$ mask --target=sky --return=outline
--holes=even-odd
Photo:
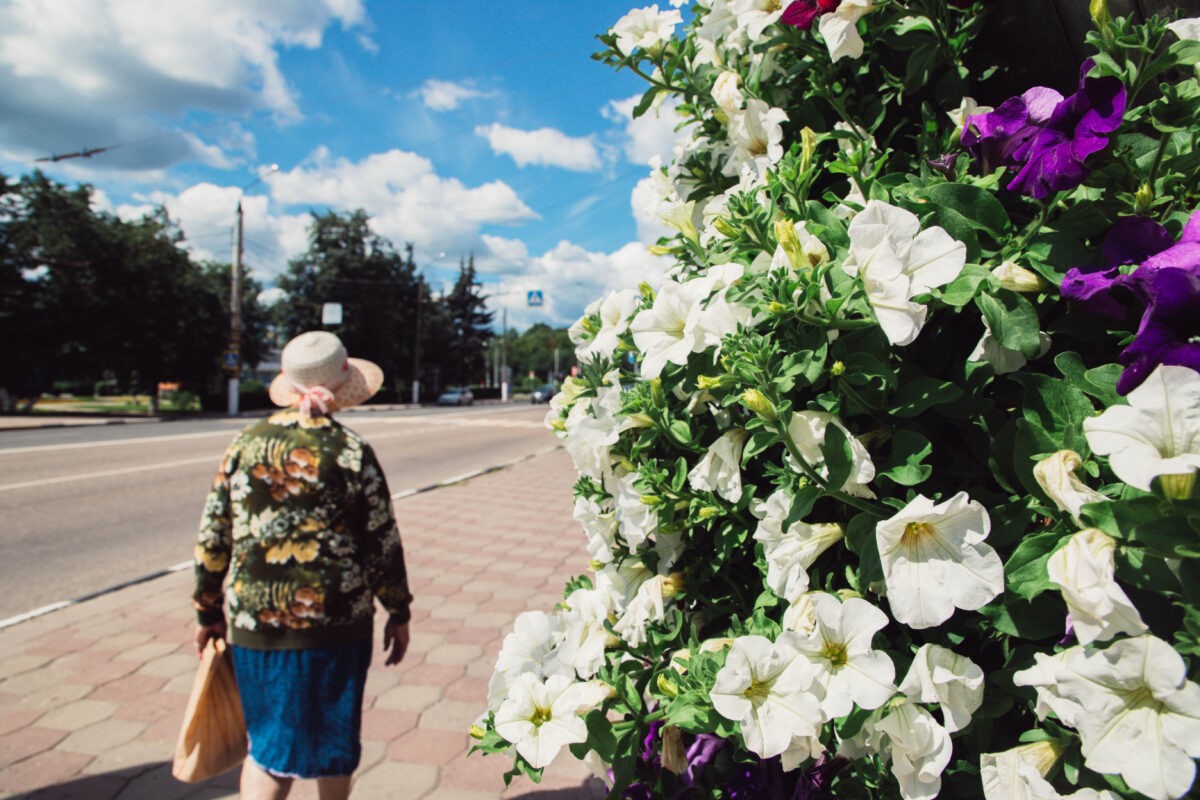
[[[677,118],[670,105],[634,121],[628,113],[645,86],[627,71],[617,72],[591,59],[600,35],[638,3],[634,0],[512,0],[506,2],[395,0],[0,0],[0,172],[14,178],[39,168],[64,184],[90,183],[99,209],[134,219],[161,205],[179,226],[192,257],[230,262],[238,199],[244,209],[245,267],[268,288],[263,299],[274,300],[273,281],[305,247],[312,212],[366,210],[374,230],[400,248],[411,241],[418,266],[436,291],[450,288],[463,258],[472,254],[491,310],[519,330],[539,321],[562,327],[576,320],[586,304],[607,291],[656,281],[668,265],[645,248],[666,231],[635,200],[652,156],[669,160]],[[102,146],[105,152],[55,162],[37,160]],[[531,290],[542,292],[543,306],[527,305]]]

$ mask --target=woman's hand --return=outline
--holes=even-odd
[[[398,664],[403,658],[408,648],[410,636],[408,623],[389,623],[385,625],[383,635],[383,646],[387,656],[384,665],[391,665]]]
[[[194,641],[198,657],[202,656],[205,646],[210,639],[224,639],[227,632],[227,624],[223,621],[206,626],[196,625]]]

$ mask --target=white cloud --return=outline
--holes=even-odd
[[[279,50],[284,47],[319,48],[325,29],[334,22],[352,28],[365,18],[361,0],[293,0],[287,3],[245,3],[240,0],[198,0],[186,3],[164,3],[154,0],[17,0],[0,5],[0,152],[18,160],[90,146],[138,143],[104,155],[108,167],[133,170],[157,169],[198,154],[210,165],[220,160],[196,139],[190,141],[157,120],[200,109],[221,114],[241,114],[266,109],[282,122],[302,117],[295,93],[279,68]]]
[[[623,151],[628,161],[639,164],[645,164],[655,155],[660,156],[663,163],[670,162],[674,145],[682,134],[674,130],[681,120],[677,112],[678,101],[671,97],[659,105],[646,111],[641,117],[634,119],[632,113],[640,98],[639,94],[624,100],[612,101],[601,110],[605,118],[624,126],[624,136]]]
[[[465,84],[435,79],[429,79],[418,89],[412,93],[420,97],[425,107],[435,111],[447,111],[456,109],[466,100],[475,98],[490,97],[492,93],[484,92]]]
[[[640,180],[631,192],[630,200],[631,210],[636,223],[639,240],[648,244],[655,243],[660,237],[673,235],[678,232],[663,223],[656,210],[661,203],[654,180],[649,176]]]
[[[544,128],[528,131],[507,127],[498,123],[487,126],[480,126],[475,129],[476,134],[487,139],[494,153],[509,155],[520,168],[531,164],[558,167],[575,171],[593,171],[601,169],[601,160],[592,137],[571,137],[556,129]]]
[[[522,329],[539,321],[553,326],[566,326],[577,320],[588,303],[609,291],[637,287],[641,281],[658,284],[670,263],[664,258],[652,256],[641,243],[630,243],[611,253],[593,252],[567,241],[563,241],[544,254],[530,259],[520,274],[495,276],[485,272],[486,262],[476,259],[485,293],[491,296],[489,307],[496,312],[497,329],[501,320],[501,309],[507,308],[509,326]],[[531,307],[526,304],[527,292],[538,289],[543,293],[544,306]]]

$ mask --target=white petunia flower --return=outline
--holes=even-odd
[[[682,21],[681,13],[676,10],[659,12],[657,4],[644,8],[631,10],[614,25],[610,32],[616,35],[616,46],[619,51],[627,55],[632,54],[635,48],[653,52],[659,49],[672,37],[676,25]]]
[[[622,430],[633,425],[628,418],[620,415],[621,395],[618,373],[614,370],[605,377],[606,385],[599,387],[595,398],[584,398],[576,401],[569,412],[564,424],[565,429],[564,446],[580,473],[597,480],[602,480],[612,469],[611,448],[617,441]]]
[[[495,713],[495,730],[502,737],[515,745],[518,753],[535,768],[542,768],[551,763],[563,746],[584,741],[587,737],[586,727],[579,715],[593,708],[604,700],[608,689],[597,682],[577,683],[564,676],[552,676],[544,681],[532,674],[527,673],[518,677],[510,689],[508,697]]]
[[[731,117],[740,111],[745,101],[739,86],[741,78],[737,72],[730,70],[724,70],[717,76],[712,87],[711,94],[719,109],[725,113],[727,117]]]
[[[1098,416],[1085,419],[1083,425],[1088,444],[1097,454],[1109,456],[1110,465],[1117,478],[1132,486],[1149,492],[1153,478],[1160,476],[1191,475],[1200,467],[1200,375],[1190,368],[1181,366],[1159,366],[1136,388],[1127,395],[1129,406],[1112,406]]]
[[[611,481],[611,490],[616,508],[616,518],[620,534],[630,550],[636,550],[658,529],[658,509],[652,504],[645,502],[643,491],[635,484],[639,477],[637,473],[628,473]]]
[[[875,478],[875,468],[866,447],[846,429],[839,419],[828,412],[812,411],[795,411],[788,425],[788,433],[806,464],[823,478],[828,477],[828,472],[821,449],[829,424],[839,428],[844,434],[850,445],[853,460],[850,473],[844,484],[839,487],[829,487],[860,497],[874,498],[875,494],[865,485]],[[801,467],[788,452],[784,459],[792,469],[803,474]]]
[[[1185,18],[1169,23],[1166,27],[1174,33],[1181,40],[1189,40],[1193,41],[1200,40],[1200,17],[1195,18]]]
[[[943,713],[943,726],[950,732],[961,730],[969,724],[972,715],[982,704],[984,692],[984,675],[980,667],[969,659],[939,645],[926,643],[919,648],[899,690],[913,700],[923,703],[939,703]]]
[[[742,493],[742,485],[740,465],[744,445],[749,435],[745,429],[735,428],[726,432],[711,445],[705,455],[689,473],[689,484],[694,490],[715,492],[728,501],[736,503],[740,500]]]
[[[776,595],[793,603],[807,591],[809,584],[808,569],[825,550],[843,538],[844,532],[839,524],[810,524],[798,521],[784,528],[784,524],[790,513],[791,497],[782,490],[777,490],[764,501],[754,501],[750,510],[760,520],[754,535],[755,540],[762,543],[768,564],[767,585]]]
[[[925,322],[927,308],[911,299],[955,280],[965,264],[966,250],[964,243],[955,240],[943,229],[935,226],[922,231],[916,216],[910,212],[877,200],[869,200],[862,211],[855,215],[848,228],[850,248],[842,267],[851,276],[860,276],[880,326],[892,344],[906,345],[915,340]]]
[[[989,113],[995,109],[991,106],[979,105],[971,96],[964,96],[957,109],[947,112],[947,115],[955,125],[958,135],[964,130],[970,116]]]
[[[1052,710],[1061,722],[1078,730],[1086,767],[1101,773],[1119,773],[1129,786],[1155,800],[1172,800],[1186,795],[1195,780],[1195,758],[1200,757],[1200,685],[1187,680],[1185,662],[1171,645],[1149,634],[1118,641],[1103,651],[1078,645],[1056,655],[1036,654],[1034,666],[1013,675],[1014,684],[1036,688],[1038,701],[1035,710],[1041,718]]]
[[[807,636],[797,636],[796,647],[817,667],[812,689],[821,699],[821,708],[827,719],[845,716],[857,705],[865,709],[874,709],[884,704],[896,691],[894,684],[895,668],[887,654],[873,649],[871,643],[874,634],[886,626],[890,620],[882,611],[863,599],[851,598],[844,601],[828,593],[812,593],[811,597],[815,626]]]
[[[754,98],[747,100],[745,109],[730,116],[728,127],[729,135],[733,148],[723,169],[724,175],[735,176],[747,172],[761,176],[782,158],[784,150],[782,143],[783,134],[782,125],[789,119],[783,109],[772,107],[760,99]]]
[[[567,666],[582,679],[591,679],[604,663],[604,650],[620,641],[604,627],[611,609],[605,594],[594,589],[577,589],[564,600],[567,610],[560,615],[562,628],[561,639],[554,653],[556,659]]]
[[[952,746],[949,734],[925,709],[911,703],[903,703],[892,709],[875,727],[878,732],[884,734],[891,757],[891,771],[899,783],[901,797],[905,800],[931,800],[937,796],[941,787],[941,775],[948,764],[952,754]]]
[[[995,550],[984,542],[990,530],[990,520],[982,505],[961,492],[939,505],[920,494],[894,516],[876,524],[876,540],[882,564],[887,595],[892,614],[901,623],[920,629],[932,627],[950,618],[956,609],[976,610],[1004,591],[1003,565]]]
[[[642,354],[641,374],[644,379],[648,380],[659,376],[666,364],[684,365],[694,349],[695,339],[695,330],[688,330],[688,320],[700,287],[687,282],[665,281],[657,293],[652,306],[639,312],[634,318],[630,326],[635,344]]]
[[[818,29],[826,44],[833,63],[846,56],[854,58],[861,57],[863,50],[863,41],[856,28],[859,19],[874,8],[874,0],[842,0],[837,9],[833,12],[822,15],[818,21]]]
[[[790,224],[795,234],[796,246],[790,254],[782,242],[778,244],[770,260],[770,269],[786,266],[797,272],[807,271],[829,260],[830,256],[827,248],[819,238],[808,232],[805,220]]]
[[[808,592],[800,595],[794,600],[790,602],[782,617],[781,624],[784,630],[794,631],[802,636],[807,636],[816,631],[817,623],[813,599],[819,592]]]
[[[1069,611],[1074,632],[1081,644],[1108,640],[1119,634],[1138,635],[1148,630],[1128,597],[1114,579],[1115,563],[1115,541],[1097,528],[1088,528],[1072,535],[1067,544],[1052,555],[1046,563],[1048,578],[1059,586]]]
[[[607,564],[613,560],[613,548],[616,543],[616,535],[618,524],[613,509],[603,509],[596,501],[586,497],[576,497],[572,516],[581,525],[587,538],[587,548],[591,560]]]
[[[809,690],[813,680],[814,667],[795,649],[794,634],[784,632],[775,643],[761,636],[745,636],[734,639],[725,664],[717,674],[710,695],[713,708],[726,719],[739,723],[747,749],[764,759],[779,755],[788,749],[796,737],[815,736],[823,718],[816,698]]]
[[[567,669],[557,660],[556,651],[564,632],[562,621],[558,616],[539,611],[527,611],[517,616],[512,631],[505,636],[489,683],[488,696],[489,709],[496,711],[518,676],[529,672],[539,677],[555,674],[569,674],[571,670]]]
[[[1085,484],[1075,474],[1082,463],[1080,455],[1072,450],[1060,450],[1043,460],[1036,463],[1033,469],[1033,474],[1038,484],[1055,505],[1061,510],[1069,513],[1076,524],[1081,524],[1080,513],[1082,506],[1090,503],[1106,501],[1108,499]]]
[[[581,361],[602,357],[607,358],[615,352],[620,338],[629,328],[629,320],[637,308],[639,293],[633,290],[623,290],[610,293],[595,303],[595,311],[591,312],[592,306],[585,313],[598,313],[600,318],[600,328],[590,341],[577,347],[576,354]]]
[[[729,9],[736,15],[738,28],[744,31],[746,37],[750,43],[754,43],[761,38],[765,29],[779,20],[782,14],[782,3],[778,0],[731,0]]]
[[[980,758],[980,770],[985,800],[1118,800],[1118,796],[1107,790],[1081,789],[1068,795],[1060,795],[1044,777],[1058,759],[1060,747],[1049,741],[1043,741],[1022,745],[1003,752],[982,754]]]
[[[628,644],[635,647],[645,642],[647,626],[652,623],[661,622],[665,614],[664,600],[666,592],[665,585],[668,579],[661,575],[655,575],[639,585],[636,593],[621,612],[618,620],[613,626],[613,630]]]

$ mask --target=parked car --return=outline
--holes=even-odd
[[[557,393],[556,387],[551,384],[546,384],[534,389],[531,394],[531,403],[548,403],[553,396]]]
[[[472,405],[474,397],[470,389],[466,387],[450,387],[438,397],[438,405],[454,405],[459,406],[468,405]]]

